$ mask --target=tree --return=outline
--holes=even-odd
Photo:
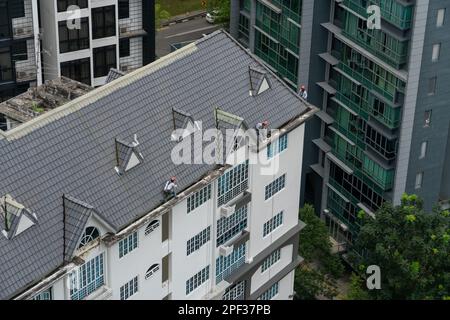
[[[337,295],[336,284],[335,280],[341,276],[344,268],[338,256],[331,252],[332,245],[331,245],[328,232],[324,222],[315,214],[314,208],[310,205],[305,205],[299,212],[299,217],[306,225],[300,233],[299,240],[299,253],[305,260],[304,264],[296,270],[295,283],[296,299],[314,299],[318,296],[323,296],[330,299]]]
[[[363,271],[370,265],[378,265],[381,270],[381,290],[369,290],[361,284],[360,288],[366,292],[371,299],[447,299],[450,295],[450,211],[435,209],[430,213],[424,212],[422,208],[422,200],[415,195],[404,194],[401,201],[401,205],[395,207],[389,203],[385,203],[376,213],[374,218],[363,216],[364,222],[355,244],[355,252],[362,252],[362,255],[352,254],[351,257],[354,263]]]
[[[155,6],[155,28],[159,28],[161,25],[161,21],[169,19],[171,15],[170,14],[169,12],[163,9],[161,9],[161,5],[158,3],[156,3]]]
[[[299,211],[299,217],[306,225],[304,229],[300,232],[299,241],[299,254],[304,258],[306,262],[320,262],[320,269],[327,274],[331,274],[334,278],[338,278],[342,275],[344,268],[340,260],[339,256],[331,252],[332,246],[327,228],[324,222],[316,214],[313,207],[310,205],[306,205]]]
[[[212,6],[212,10],[213,9],[218,11],[218,15],[215,21],[215,22],[224,24],[228,25],[230,18],[230,9],[231,3],[230,5],[230,0],[215,0],[211,2]]]

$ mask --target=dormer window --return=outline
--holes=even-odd
[[[250,66],[249,69],[250,91],[249,90],[250,96],[256,96],[261,94],[269,89],[270,89],[270,83],[268,80],[266,71]]]
[[[9,195],[4,195],[0,200],[0,217],[2,221],[2,233],[6,238],[11,239],[16,236],[23,232],[37,223],[37,216],[21,204],[16,201]]]
[[[175,108],[172,109],[173,119],[173,132],[171,137],[173,141],[180,141],[190,135],[196,131],[200,130],[200,126],[198,122],[194,120],[194,118],[188,113],[182,110]]]
[[[98,229],[94,227],[91,226],[86,228],[80,241],[80,243],[78,249],[79,249],[98,238],[99,238],[100,234]]]
[[[116,172],[121,175],[139,165],[143,160],[142,154],[138,151],[138,147],[139,143],[137,140],[137,136],[135,134],[134,138],[134,142],[128,143],[118,139],[115,140],[116,152],[116,162],[117,164],[115,168]]]

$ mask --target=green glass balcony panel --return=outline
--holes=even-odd
[[[240,5],[241,3],[241,10],[242,10],[246,11],[250,13],[251,9],[251,0],[241,0]]]
[[[351,202],[347,202],[339,195],[335,191],[329,187],[328,190],[327,207],[335,217],[343,223],[349,228],[350,232],[355,233],[359,232],[361,225],[361,220],[357,216],[358,212],[358,208],[355,204]]]
[[[271,36],[279,42],[286,48],[298,55],[299,51],[300,37],[300,28],[296,24],[291,22],[288,16],[286,16],[283,12],[280,14],[273,11],[268,7],[258,2],[257,1],[256,8],[256,26]]]
[[[386,169],[381,166],[365,155],[363,162],[363,171],[375,182],[384,190],[387,191],[391,189],[393,185],[394,179],[394,169]]]
[[[255,54],[261,58],[267,63],[273,67],[279,74],[283,78],[285,78],[291,82],[296,85],[297,83],[298,59],[287,51],[284,47],[277,42],[271,39],[268,36],[257,30],[255,30]]]
[[[238,37],[238,39],[246,44],[250,43],[249,42],[249,20],[246,16],[242,15],[240,15],[239,24],[238,31],[239,29]]]
[[[346,36],[360,45],[364,48],[392,66],[398,69],[407,62],[408,50],[409,41],[401,41],[393,37],[381,30],[374,30],[368,29],[364,20],[350,13],[347,13],[343,32]]]
[[[296,24],[301,24],[302,1],[303,0],[272,0],[271,2],[282,9],[282,14],[293,20]]]
[[[411,27],[413,19],[413,11],[414,7],[412,3],[407,5],[404,1],[390,0],[344,0],[343,3],[345,6],[359,14],[364,17],[368,18],[367,7],[370,5],[377,5],[380,7],[380,11],[382,18],[399,28],[403,30],[408,29]]]
[[[342,104],[348,107],[365,120],[368,121],[369,117],[373,117],[391,129],[397,128],[400,123],[401,111],[401,107],[394,107],[376,97],[365,88],[360,86],[356,86],[345,76],[335,78],[335,82],[337,85],[337,91],[335,94],[334,98]]]

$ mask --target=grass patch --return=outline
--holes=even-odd
[[[200,0],[161,0],[157,1],[161,6],[161,10],[165,10],[169,12],[172,17],[178,15],[183,14],[189,12],[200,10],[203,10],[201,2],[203,2]]]

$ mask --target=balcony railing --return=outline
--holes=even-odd
[[[367,3],[367,7],[363,5],[361,0],[344,0],[343,2],[345,6],[363,16],[368,18],[367,10],[368,6],[372,4],[380,6],[380,12],[383,19],[394,25],[400,29],[405,30],[410,28],[412,24],[413,14],[413,5],[406,6],[402,5],[400,1],[392,0],[374,0],[364,1],[364,3]]]

